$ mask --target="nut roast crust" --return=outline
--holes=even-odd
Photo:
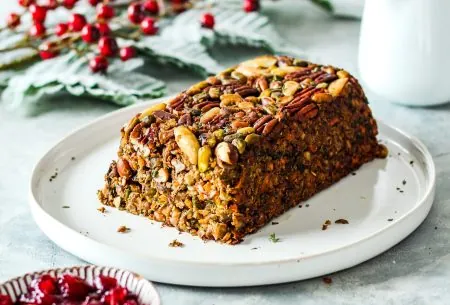
[[[331,66],[324,66],[285,56],[263,56],[242,63],[193,86],[166,103],[155,105],[136,115],[122,129],[117,161],[113,161],[105,177],[105,187],[97,193],[103,204],[144,216],[208,240],[213,240],[231,244],[239,243],[245,235],[254,232],[282,213],[331,185],[361,166],[377,157],[386,157],[387,149],[376,140],[377,126],[363,91],[355,78],[345,71]]]

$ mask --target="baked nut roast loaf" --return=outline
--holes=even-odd
[[[272,219],[331,185],[374,158],[387,156],[387,148],[377,142],[377,124],[371,113],[365,94],[355,78],[345,71],[331,66],[324,66],[285,56],[263,56],[242,63],[195,85],[165,103],[154,105],[133,117],[122,129],[117,161],[113,161],[105,177],[107,183],[97,194],[103,204],[141,215],[200,237],[230,244],[240,243],[245,235],[256,231]]]

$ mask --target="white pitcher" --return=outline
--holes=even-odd
[[[359,52],[359,71],[362,82],[365,86],[376,94],[392,102],[415,106],[435,105],[450,102],[450,0],[366,0],[361,28]]]

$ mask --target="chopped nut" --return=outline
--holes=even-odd
[[[239,103],[243,102],[243,101],[242,97],[238,94],[223,94],[220,98],[221,101],[220,106],[223,107],[239,104]]]
[[[190,87],[186,92],[189,95],[194,95],[200,93],[202,89],[203,89],[209,86],[209,83],[206,81],[202,81]]]
[[[341,70],[337,72],[336,75],[340,78],[347,78],[349,77],[349,73],[348,72],[344,70]]]
[[[236,148],[234,146],[227,142],[222,142],[217,145],[215,152],[217,158],[219,162],[219,165],[223,166],[223,163],[227,165],[235,165],[238,160],[238,152]]]
[[[121,226],[117,229],[117,232],[122,233],[128,233],[131,229],[123,225]]]
[[[220,96],[220,89],[215,87],[211,87],[208,92],[208,95],[213,99],[218,99]]]
[[[101,207],[97,209],[98,211],[104,214],[106,212],[106,208],[105,207]]]
[[[169,173],[167,169],[165,168],[160,168],[157,172],[157,174],[152,179],[158,183],[164,183],[168,181],[169,177]]]
[[[117,170],[120,176],[123,177],[129,178],[132,174],[132,171],[130,166],[127,160],[120,158],[119,159],[117,163]]]
[[[161,104],[157,104],[153,105],[145,110],[140,114],[139,119],[141,120],[148,116],[149,116],[155,112],[156,111],[161,110],[165,110],[166,108],[166,104],[164,103],[159,103]]]
[[[245,137],[245,141],[246,143],[252,145],[250,144],[255,144],[259,141],[261,137],[259,135],[252,133],[254,134],[250,134]]]
[[[253,103],[245,101],[244,102],[240,102],[237,106],[241,109],[246,110],[250,109],[254,107]]]
[[[349,224],[349,222],[345,219],[339,219],[335,221],[335,224]]]
[[[322,230],[326,230],[327,229],[330,224],[331,226],[331,221],[330,220],[326,220],[322,226]]]
[[[220,114],[220,108],[218,107],[214,107],[209,110],[201,116],[200,121],[201,123],[205,124],[209,122],[215,118],[216,116]]]
[[[317,103],[326,103],[331,102],[333,98],[332,97],[330,94],[326,93],[316,93],[312,96],[312,100]]]
[[[347,83],[348,82],[348,78],[340,78],[336,80],[329,84],[328,89],[329,93],[333,96],[339,96],[343,89]]]
[[[175,239],[173,241],[169,243],[169,247],[184,247],[184,244],[181,242]]]
[[[250,67],[257,68],[261,67],[266,68],[268,68],[274,66],[277,62],[277,58],[273,56],[261,56],[254,59],[246,61],[240,64],[240,66]]]
[[[179,126],[174,129],[175,140],[182,152],[186,155],[188,159],[191,164],[196,165],[198,160],[198,152],[200,145],[196,137],[187,127],[183,126]]]
[[[330,277],[323,277],[323,279],[322,279],[325,284],[331,284],[332,282],[332,278]]]
[[[300,84],[294,81],[286,81],[283,86],[283,87],[282,91],[285,96],[293,96],[300,87]]]
[[[255,132],[255,129],[252,127],[243,127],[245,128],[241,128],[237,130],[237,133],[241,135],[245,136],[247,135]]]
[[[240,154],[243,154],[245,151],[246,146],[246,142],[240,138],[239,138],[232,140],[232,145],[234,145],[237,149]]]

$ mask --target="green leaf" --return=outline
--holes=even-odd
[[[86,58],[78,58],[73,52],[53,59],[40,62],[28,69],[26,74],[12,77],[8,86],[3,93],[2,99],[12,108],[29,105],[36,104],[40,98],[46,95],[51,95],[61,91],[65,91],[77,96],[86,95],[109,101],[122,106],[139,102],[143,100],[163,96],[165,92],[165,87],[162,82],[151,77],[127,69],[126,66],[136,68],[143,64],[143,60],[138,60],[125,63],[118,61],[113,62],[110,66],[107,75],[97,74],[93,74],[89,69]]]
[[[205,10],[193,9],[189,10],[175,18],[172,25],[163,31],[163,35],[177,41],[183,41],[187,44],[194,44],[199,42],[208,47],[217,43],[234,45],[238,44],[264,48],[273,53],[278,53],[300,57],[304,57],[304,52],[296,46],[283,39],[271,23],[268,17],[258,12],[247,13],[243,11],[240,5],[236,5],[234,0],[233,1],[215,2],[215,6],[211,10],[215,17],[216,24],[213,30],[202,28],[198,21]]]
[[[312,2],[320,7],[325,10],[331,13],[332,12],[334,11],[332,4],[327,0],[311,0]]]
[[[204,76],[211,74],[215,74],[224,69],[208,54],[207,48],[198,42],[194,43],[182,40],[173,40],[162,34],[161,36],[154,36],[144,37],[133,45],[137,48],[149,58],[163,64],[169,63],[182,68],[187,68]]]

